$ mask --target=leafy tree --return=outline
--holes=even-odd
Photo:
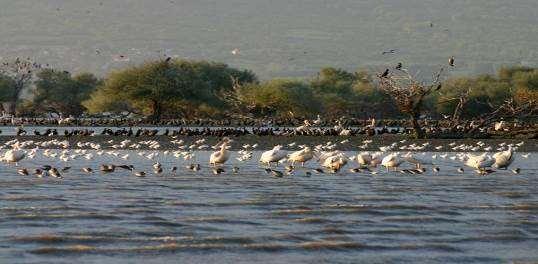
[[[91,112],[114,111],[126,110],[147,115],[156,120],[160,119],[164,112],[177,112],[178,108],[171,109],[172,106],[177,106],[178,102],[185,101],[196,104],[205,103],[211,106],[222,106],[226,103],[219,98],[219,93],[232,89],[234,79],[241,83],[252,82],[256,81],[256,76],[252,73],[231,68],[224,64],[201,61],[167,60],[149,62],[123,70],[112,72],[105,80],[104,84],[97,89],[83,105]]]
[[[279,115],[290,114],[294,116],[305,116],[316,112],[320,110],[319,103],[315,97],[310,87],[305,83],[298,81],[279,79],[275,79],[259,84],[249,84],[241,87],[238,92],[238,97],[247,107],[251,113],[258,115]]]
[[[38,79],[35,84],[34,96],[32,101],[34,108],[46,111],[52,111],[59,113],[78,116],[84,112],[84,108],[81,103],[89,98],[90,93],[101,83],[93,74],[87,73],[83,73],[72,77],[70,73],[66,71],[57,71],[50,69],[45,69],[37,74]]]
[[[12,97],[13,90],[14,84],[14,80],[9,76],[2,74],[0,74],[0,102],[2,102],[9,101]]]
[[[520,104],[528,103],[531,102],[535,104],[538,103],[538,70],[535,69],[531,71],[518,72],[513,75],[511,82],[515,90],[514,95],[515,100]]]

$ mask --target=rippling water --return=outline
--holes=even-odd
[[[13,165],[0,164],[0,263],[82,262],[147,263],[175,262],[202,263],[237,263],[266,262],[273,263],[320,262],[345,263],[362,261],[369,263],[408,262],[477,262],[538,261],[538,198],[536,158],[523,159],[518,157],[513,166],[522,168],[522,173],[516,176],[509,171],[501,171],[485,176],[478,176],[468,170],[463,175],[456,172],[457,162],[450,160],[434,160],[441,168],[440,174],[409,175],[379,170],[379,175],[351,174],[346,170],[336,174],[313,174],[308,178],[301,169],[292,176],[276,178],[266,174],[256,161],[260,154],[256,152],[252,161],[242,163],[238,174],[231,174],[231,166],[239,164],[235,160],[225,167],[228,172],[214,176],[206,166],[199,172],[188,171],[183,167],[188,163],[162,154],[158,158],[165,168],[165,173],[158,175],[151,173],[151,162],[132,153],[131,160],[125,162],[149,173],[146,178],[136,178],[123,169],[106,175],[101,173],[85,174],[79,168],[110,162],[110,156],[97,156],[92,160],[80,160],[69,162],[72,168],[61,180],[18,175]],[[39,155],[35,159],[23,161],[20,166],[32,168],[45,163],[60,167],[65,165]],[[209,152],[200,152],[196,160],[205,166]],[[173,165],[181,167],[176,175],[166,172]]]

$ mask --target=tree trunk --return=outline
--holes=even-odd
[[[152,101],[152,112],[151,119],[155,121],[160,121],[162,114],[162,107],[161,103],[160,103],[156,101]]]
[[[418,118],[419,120],[419,115],[417,114],[411,114],[411,121],[415,136],[416,139],[421,139],[425,138],[425,134],[419,123]]]
[[[16,101],[8,101],[10,102],[6,102],[4,105],[6,113],[13,115],[11,116],[16,116]]]

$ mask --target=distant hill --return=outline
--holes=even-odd
[[[536,0],[311,0],[106,0],[28,0],[20,1],[0,0],[0,57],[30,56],[41,62],[76,71],[90,71],[102,74],[111,69],[157,57],[167,55],[196,59],[205,59],[224,62],[234,66],[251,69],[263,78],[311,76],[323,66],[335,66],[351,70],[361,66],[376,69],[402,61],[405,65],[427,72],[431,66],[446,63],[449,56],[455,55],[457,67],[453,74],[491,73],[504,64],[538,66],[538,5]],[[396,54],[382,55],[382,50],[396,49]]]

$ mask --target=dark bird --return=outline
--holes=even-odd
[[[62,177],[59,171],[55,168],[51,168],[49,172],[51,176],[57,178],[61,179]]]
[[[94,170],[88,167],[85,167],[81,169],[83,170],[83,171],[87,173],[90,173]]]
[[[382,78],[384,78],[388,76],[390,71],[388,70],[390,69],[386,69],[380,76]]]
[[[225,172],[224,169],[219,167],[220,168],[213,168],[213,174],[217,175],[222,173]]]
[[[63,172],[67,172],[71,167],[63,167],[61,171]]]
[[[20,168],[22,169],[18,169],[17,171],[20,175],[24,175],[25,176],[29,175],[29,173],[27,169],[25,168]]]
[[[104,164],[100,166],[100,171],[105,172],[105,173],[114,172],[116,167],[116,166],[111,164],[107,165],[108,164]]]
[[[177,166],[173,166],[171,169],[171,172],[174,173],[177,171]]]
[[[285,166],[286,172],[290,173],[294,171],[295,167],[294,169],[294,166],[290,165],[286,165],[288,166]]]
[[[191,165],[187,166],[187,168],[193,171],[199,171],[201,169],[200,164],[189,164]]]
[[[453,67],[454,67],[455,60],[454,56],[453,56],[449,58],[449,62],[448,60],[450,66]]]
[[[357,173],[361,172],[361,168],[351,168],[349,171],[352,173]]]
[[[403,65],[402,64],[400,61],[395,68],[397,70],[401,70]]]
[[[484,176],[485,175],[490,174],[496,171],[491,169],[487,169],[483,168],[485,169],[480,169],[475,171],[480,175]]]
[[[460,173],[464,173],[464,169],[460,167],[456,170]]]
[[[171,57],[167,57],[165,61],[166,63],[167,61],[167,63],[171,61],[172,58]]]
[[[440,82],[435,89],[435,91],[437,91],[441,89],[442,88],[442,84]]]
[[[38,168],[34,170],[34,174],[39,178],[42,178],[47,176],[48,174],[49,173],[45,170],[42,170]]]
[[[436,174],[437,173],[440,171],[440,168],[438,167],[434,167],[433,170]]]
[[[121,168],[123,169],[132,171],[134,168],[134,166],[132,165],[119,165],[115,167]]]
[[[163,171],[162,167],[156,167],[158,168],[154,168],[154,172],[158,174],[162,173]]]
[[[315,168],[313,171],[317,173],[323,174],[324,173],[323,169],[319,168]]]
[[[142,171],[138,172],[135,172],[134,175],[138,177],[145,177],[146,173]]]
[[[390,49],[392,50],[384,51],[383,50],[382,55],[389,54],[393,54],[397,51],[394,49]]]
[[[279,177],[279,178],[283,177],[283,173],[279,171],[275,170],[272,169],[271,171],[271,175],[275,177]]]

